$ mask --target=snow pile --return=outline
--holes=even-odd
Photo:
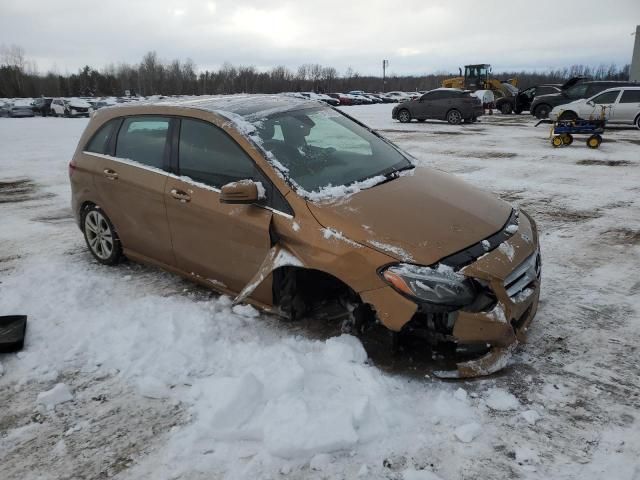
[[[402,480],[442,480],[442,478],[430,471],[424,470],[407,469],[403,471]]]
[[[327,459],[316,455],[362,449],[364,462],[378,461],[390,444],[402,449],[411,448],[420,432],[440,432],[430,440],[436,448],[442,435],[448,435],[459,426],[480,421],[478,410],[453,387],[406,383],[401,379],[388,376],[367,363],[367,355],[359,340],[349,334],[323,340],[300,339],[283,330],[269,327],[269,322],[250,307],[234,306],[227,296],[201,302],[185,296],[168,296],[151,292],[140,295],[150,280],[136,275],[124,283],[119,271],[81,262],[70,264],[64,259],[25,262],[18,273],[4,280],[0,308],[10,310],[29,303],[33,322],[28,342],[36,347],[25,350],[16,373],[27,380],[42,377],[44,363],[100,372],[113,372],[148,398],[169,398],[182,404],[192,419],[186,425],[178,427],[158,453],[140,461],[141,472],[166,470],[179,477],[192,469],[203,471],[219,468],[226,472],[249,454],[280,469],[283,461],[292,461],[295,466],[305,465],[316,456],[314,466],[325,468]],[[67,395],[42,398],[43,403],[54,404],[71,398]],[[37,291],[29,287],[40,278],[48,278]],[[55,387],[59,394],[65,387]]]
[[[525,411],[520,414],[525,420],[529,425],[535,425],[536,423],[541,417],[539,413],[535,410],[531,409]]]
[[[500,388],[491,388],[485,398],[485,402],[492,410],[503,411],[516,410],[520,405],[520,403],[514,395]]]
[[[468,424],[462,425],[454,430],[454,434],[458,440],[464,443],[469,443],[475,439],[479,435],[481,431],[481,425],[477,423],[473,422]]]
[[[73,400],[73,396],[68,386],[62,383],[58,383],[50,390],[38,394],[37,399],[37,403],[43,405],[50,410],[59,404]]]

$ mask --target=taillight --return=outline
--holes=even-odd
[[[71,177],[75,171],[77,167],[73,160],[69,163],[68,168],[69,177]]]

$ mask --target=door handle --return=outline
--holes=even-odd
[[[104,169],[103,174],[104,172],[104,176],[111,180],[115,180],[118,179],[118,173],[115,171],[111,169]]]
[[[180,201],[184,203],[189,201],[191,200],[191,196],[185,192],[181,190],[178,190],[174,188],[170,192],[171,196],[175,199]]]

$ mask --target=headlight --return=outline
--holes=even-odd
[[[436,304],[442,306],[464,306],[473,302],[475,298],[475,292],[472,282],[464,276],[456,272],[450,267],[443,265],[439,265],[435,268],[408,264],[396,264],[385,269],[380,273],[386,281],[397,291],[421,301]]]

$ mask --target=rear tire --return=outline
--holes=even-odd
[[[115,265],[120,262],[122,255],[122,248],[121,243],[113,225],[102,209],[95,205],[93,205],[83,211],[81,224],[87,246],[93,257],[99,262],[105,265]]]
[[[502,104],[500,108],[501,113],[506,114],[511,114],[513,110],[511,104],[507,102],[506,102]]]
[[[409,123],[411,120],[411,116],[410,112],[406,109],[402,109],[398,114],[398,120],[402,123]]]
[[[636,128],[640,129],[640,116],[639,114],[635,121],[635,124]]]
[[[449,124],[455,125],[459,125],[462,121],[462,115],[459,110],[453,109],[447,113],[447,117],[446,117]]]
[[[539,119],[541,119],[548,118],[551,108],[549,105],[543,104],[538,106],[537,106],[535,110],[535,116]]]
[[[562,141],[563,144],[567,146],[571,145],[573,142],[573,137],[572,135],[567,133],[568,134],[565,134],[561,135]]]

